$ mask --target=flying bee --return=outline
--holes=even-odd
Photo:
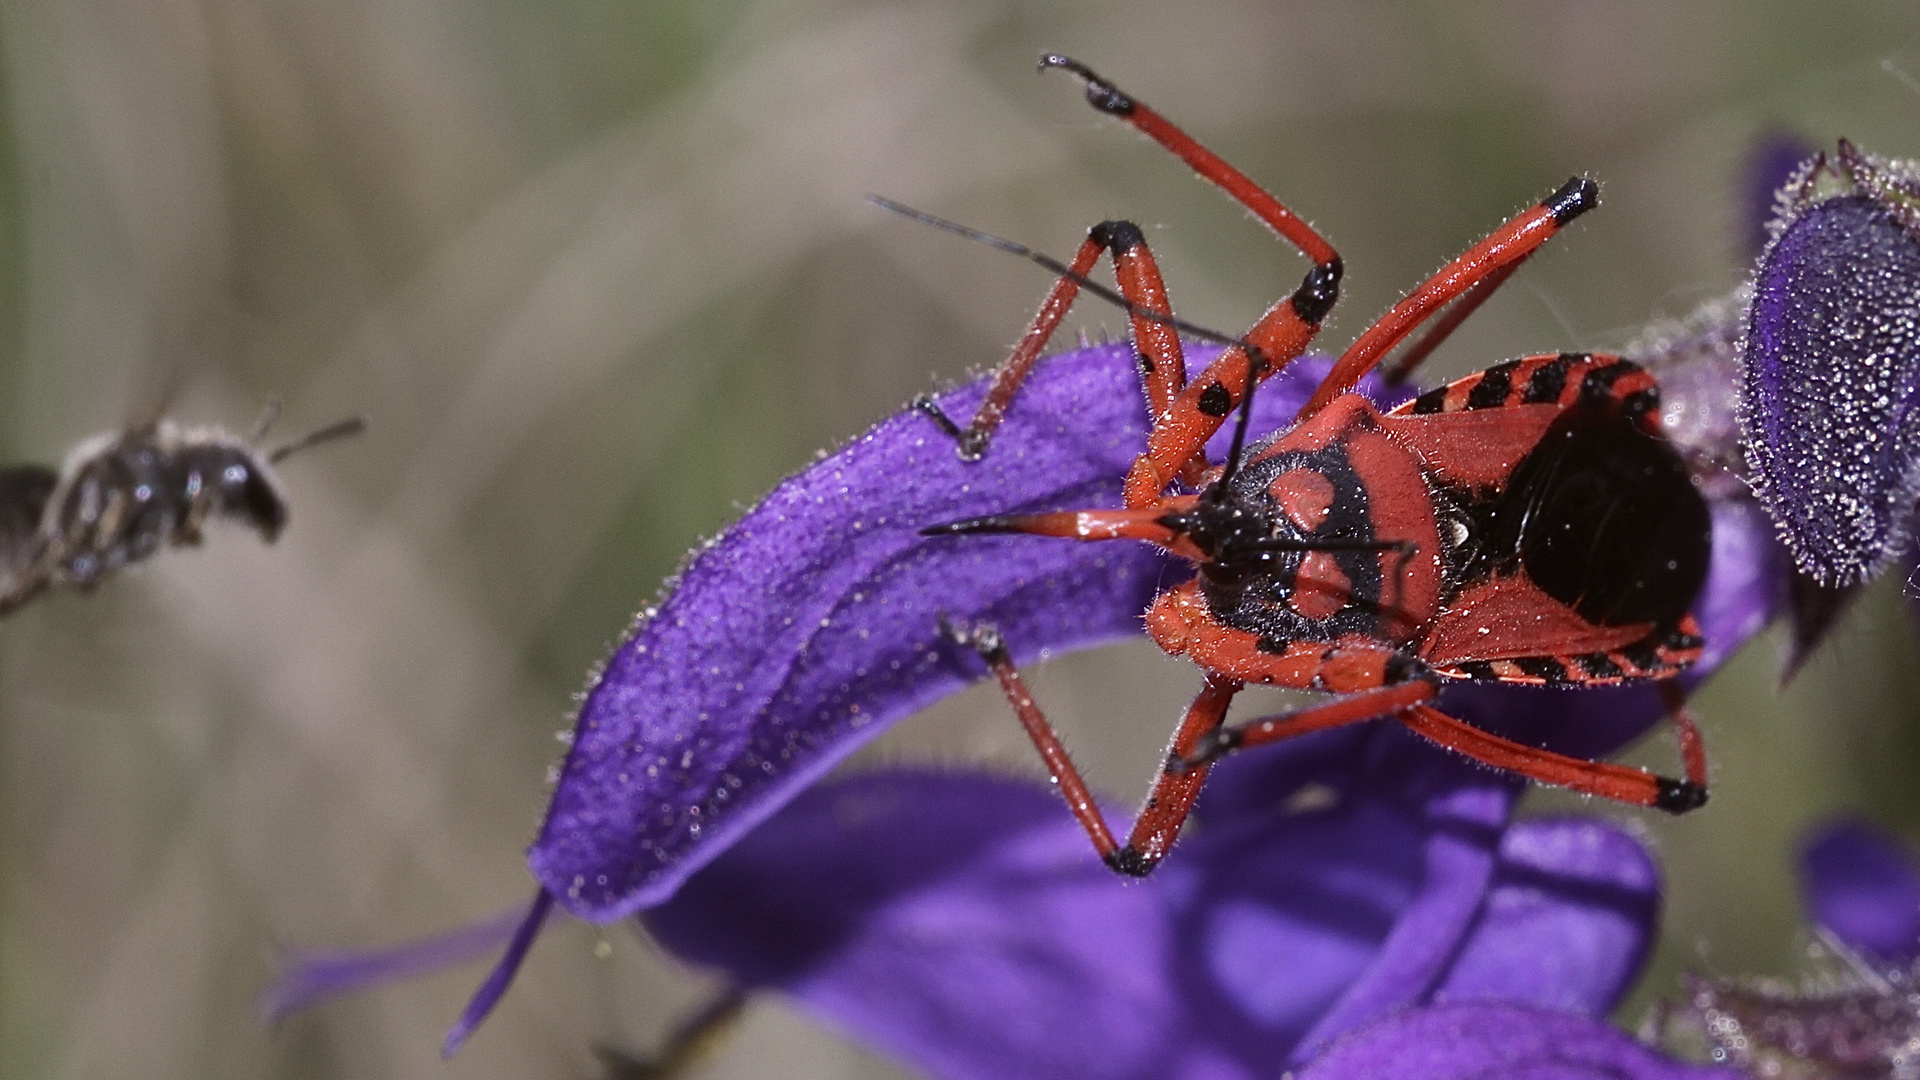
[[[358,416],[339,421],[264,453],[256,446],[279,415],[279,402],[271,401],[251,437],[244,440],[217,427],[189,427],[163,417],[91,438],[74,447],[58,471],[35,464],[0,469],[0,616],[12,611],[49,587],[71,585],[88,590],[117,569],[148,558],[163,546],[195,545],[201,541],[203,525],[214,516],[230,518],[255,529],[266,542],[273,543],[286,524],[289,508],[270,467],[302,449],[363,431],[366,419]]]

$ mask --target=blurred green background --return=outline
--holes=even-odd
[[[1620,347],[1651,317],[1680,314],[1739,280],[1735,165],[1756,132],[1777,125],[1895,155],[1920,155],[1920,15],[1909,2],[1184,3],[914,3],[586,0],[9,0],[0,7],[0,446],[8,459],[56,462],[75,441],[157,410],[245,431],[270,393],[287,398],[286,433],[364,410],[373,432],[286,464],[294,521],[274,549],[231,529],[82,596],[50,596],[0,626],[0,1064],[4,1077],[588,1077],[593,1043],[648,1048],[707,985],[625,929],[560,925],[543,940],[504,1006],[457,1061],[437,1061],[438,1037],[481,974],[476,967],[340,1002],[267,1032],[250,1012],[284,945],[381,945],[490,914],[530,893],[520,854],[538,819],[573,691],[677,559],[782,476],[924,390],[996,363],[1047,284],[1035,269],[869,208],[869,190],[1066,254],[1092,221],[1126,215],[1145,224],[1183,316],[1231,331],[1295,284],[1305,264],[1155,147],[1086,109],[1071,79],[1033,74],[1042,50],[1072,53],[1182,123],[1318,224],[1346,256],[1348,288],[1325,341],[1336,346],[1458,249],[1577,172],[1602,179],[1605,206],[1556,242],[1458,334],[1437,362],[1447,375],[1534,350]],[[1712,806],[1680,822],[1537,794],[1529,809],[1607,813],[1647,830],[1672,883],[1662,951],[1628,1018],[1681,971],[1791,972],[1802,960],[1790,849],[1810,820],[1855,809],[1920,839],[1914,651],[1895,580],[1881,585],[1785,697],[1774,694],[1774,645],[1761,642],[1698,699],[1718,781]],[[1034,681],[1096,784],[1135,798],[1196,675],[1144,644],[1050,663]],[[896,1069],[766,1000],[697,1076],[887,1077]],[[1039,769],[997,696],[977,690],[899,726],[865,757]],[[1070,324],[1122,329],[1114,312],[1087,305]],[[1671,767],[1664,734],[1639,756]]]

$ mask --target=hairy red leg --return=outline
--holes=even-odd
[[[1593,181],[1575,176],[1545,201],[1513,218],[1444,267],[1378,319],[1346,350],[1298,415],[1303,422],[1336,397],[1351,390],[1365,374],[1409,334],[1455,299],[1491,279],[1494,285],[1465,301],[1476,307],[1516,264],[1528,257],[1568,222],[1598,205],[1598,187]],[[1458,319],[1440,324],[1449,332]],[[1423,341],[1417,348],[1432,348]]]
[[[1657,684],[1670,718],[1676,729],[1680,751],[1687,780],[1704,790],[1708,785],[1708,770],[1705,758],[1704,743],[1688,704],[1685,690],[1674,680],[1663,680]]]
[[[1488,298],[1531,256],[1524,256],[1490,273],[1449,305],[1441,315],[1433,320],[1422,337],[1382,370],[1382,379],[1392,386],[1406,381],[1421,364]]]
[[[1127,306],[1136,359],[1150,416],[1157,423],[1186,383],[1184,355],[1161,274],[1138,226],[1126,221],[1105,221],[1093,227],[1070,265],[1048,293],[1028,330],[996,373],[972,420],[963,428],[950,419],[929,396],[917,399],[914,404],[956,440],[963,459],[976,460],[983,454],[1012,401],[1076,298],[1103,249],[1110,252],[1119,292]],[[1194,455],[1179,475],[1194,482],[1207,467],[1203,456]],[[945,225],[936,219],[900,208],[924,220]]]
[[[1269,377],[1304,352],[1336,300],[1343,266],[1335,248],[1271,194],[1147,106],[1132,98],[1079,62],[1051,54],[1041,59],[1042,68],[1059,67],[1083,79],[1089,103],[1097,110],[1118,117],[1178,156],[1204,179],[1215,184],[1315,263],[1296,292],[1267,311],[1243,339],[1255,348],[1260,362],[1255,366],[1243,346],[1229,347],[1163,411],[1150,434],[1148,449],[1131,471],[1125,487],[1126,506],[1139,508],[1155,501],[1239,404],[1252,377],[1257,381]]]
[[[1622,802],[1656,808],[1672,813],[1685,813],[1706,803],[1707,789],[1695,779],[1675,780],[1634,768],[1570,757],[1495,736],[1423,704],[1412,706],[1396,718],[1412,731],[1440,745],[1491,766],[1523,775],[1536,781]]]
[[[1204,783],[1208,767],[1186,768],[1180,764],[1223,720],[1230,703],[1242,684],[1209,674],[1204,688],[1192,703],[1172,741],[1167,761],[1135,820],[1126,845],[1121,847],[1068,753],[1016,669],[997,630],[985,625],[966,628],[945,626],[950,638],[981,653],[1075,817],[1104,861],[1116,871],[1138,877],[1151,872],[1173,844]]]
[[[1318,705],[1255,721],[1233,728],[1221,727],[1200,741],[1192,754],[1185,756],[1180,764],[1190,768],[1200,767],[1234,751],[1286,740],[1314,732],[1391,715],[1433,698],[1438,689],[1424,678],[1346,696]]]

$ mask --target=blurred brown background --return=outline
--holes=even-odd
[[[1324,229],[1346,256],[1348,289],[1326,341],[1337,346],[1444,259],[1575,172],[1602,179],[1605,207],[1562,238],[1458,334],[1439,362],[1451,374],[1532,350],[1619,347],[1651,316],[1680,314],[1739,279],[1734,168],[1753,135],[1774,124],[1896,155],[1920,155],[1920,19],[1910,3],[1134,3],[757,3],[746,0],[9,0],[0,10],[7,107],[0,114],[0,445],[9,459],[56,462],[73,442],[156,410],[245,431],[269,393],[287,397],[286,434],[362,410],[372,433],[286,464],[294,521],[277,548],[230,530],[82,596],[51,596],[0,626],[0,1076],[577,1077],[593,1075],[592,1043],[647,1048],[704,986],[622,927],[552,930],[495,1018],[453,1064],[437,1061],[438,1037],[481,974],[476,967],[335,1004],[267,1032],[250,1013],[281,945],[373,946],[455,926],[528,896],[520,852],[539,818],[572,691],[679,556],[787,472],[926,389],[998,361],[1047,283],[1036,269],[867,207],[871,190],[1066,254],[1092,221],[1123,215],[1145,223],[1184,316],[1231,331],[1296,282],[1304,264],[1155,147],[1086,109],[1071,79],[1033,74],[1042,50],[1081,57],[1206,140]],[[1818,815],[1855,807],[1920,838],[1914,656],[1894,581],[1883,585],[1785,699],[1774,696],[1771,644],[1761,643],[1699,699],[1719,783],[1709,809],[1677,823],[1593,805],[1649,829],[1673,882],[1666,935],[1643,1002],[1671,988],[1676,970],[1791,971],[1800,959],[1788,845]],[[1135,798],[1196,675],[1143,645],[1051,664],[1035,681],[1096,783]],[[894,1068],[764,1001],[700,1076],[893,1077]],[[1038,768],[997,697],[977,691],[901,726],[868,757]],[[1087,305],[1075,321],[1119,330],[1115,313]],[[1534,796],[1534,809],[1581,808],[1575,799]],[[1642,757],[1671,762],[1664,735]]]

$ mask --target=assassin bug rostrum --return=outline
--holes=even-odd
[[[1176,321],[1154,260],[1137,226],[1116,220],[1095,225],[1067,267],[1004,242],[1061,273],[1032,324],[997,374],[971,422],[961,427],[927,399],[917,403],[970,460],[987,452],[992,433],[1081,287],[1103,253],[1109,254],[1129,318],[1153,427],[1123,487],[1124,508],[990,516],[929,527],[927,534],[1024,533],[1082,540],[1143,539],[1198,564],[1196,578],[1158,594],[1145,616],[1148,633],[1167,653],[1191,657],[1206,675],[1125,844],[1117,840],[992,626],[948,627],[949,636],[984,657],[1075,815],[1108,865],[1125,874],[1148,874],[1171,847],[1215,759],[1231,751],[1388,715],[1439,746],[1549,784],[1678,813],[1706,801],[1705,753],[1673,679],[1700,655],[1703,640],[1689,609],[1705,580],[1710,552],[1710,514],[1679,455],[1661,433],[1657,384],[1642,368],[1611,356],[1563,353],[1512,360],[1434,390],[1384,414],[1353,390],[1361,378],[1424,323],[1429,331],[1402,354],[1395,374],[1406,374],[1560,227],[1597,204],[1597,185],[1578,177],[1459,256],[1373,323],[1340,357],[1288,430],[1246,447],[1247,400],[1257,384],[1305,352],[1337,298],[1343,265],[1334,248],[1275,198],[1163,118],[1074,60],[1047,55],[1040,66],[1065,68],[1083,80],[1089,102],[1169,149],[1314,261],[1304,280],[1189,383]],[[1430,705],[1446,681],[1585,686],[1658,679],[1679,732],[1686,779],[1566,756],[1483,732]],[[1236,727],[1223,726],[1229,703],[1248,682],[1344,695],[1326,703]],[[1203,446],[1237,408],[1242,411],[1226,461],[1209,467]]]
[[[271,402],[248,440],[214,427],[187,427],[163,417],[89,439],[73,448],[59,472],[36,464],[0,468],[0,616],[12,611],[52,585],[70,585],[89,590],[110,572],[153,555],[164,545],[180,546],[200,543],[202,525],[212,517],[230,517],[254,528],[268,542],[274,541],[286,523],[289,509],[269,466],[307,447],[360,432],[366,421],[358,415],[321,428],[266,453],[255,446],[279,415],[278,401]]]

